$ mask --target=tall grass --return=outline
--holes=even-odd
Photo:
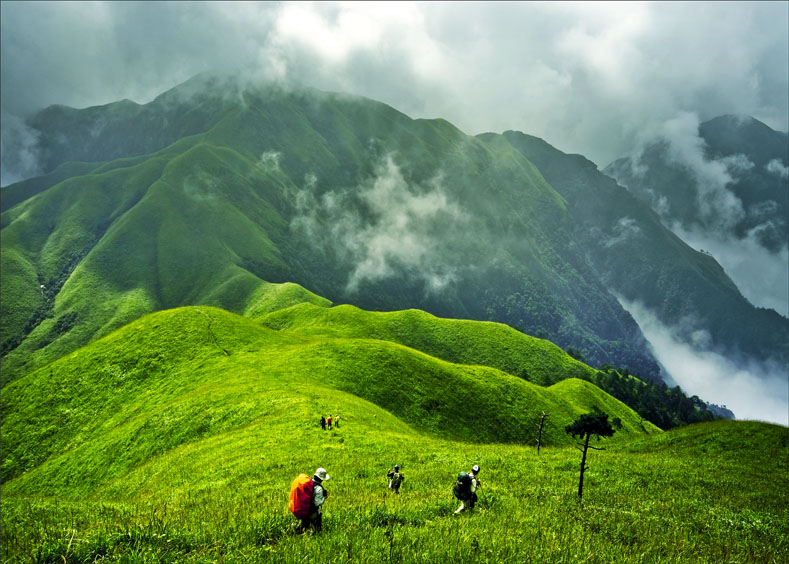
[[[619,444],[610,450],[593,454],[583,503],[574,495],[579,453],[568,447],[545,449],[539,457],[531,447],[444,442],[417,435],[397,435],[348,423],[334,432],[309,431],[258,461],[246,457],[234,470],[224,466],[234,457],[235,441],[206,447],[197,459],[215,471],[199,473],[177,485],[172,478],[173,469],[189,455],[165,456],[140,472],[151,484],[138,491],[140,476],[131,476],[128,491],[119,483],[112,496],[89,495],[84,499],[56,496],[3,496],[2,528],[4,562],[448,562],[785,562],[789,553],[786,429],[759,424],[734,423],[666,433],[692,439],[717,433],[722,445],[749,436],[755,443],[701,457],[695,449],[666,445],[663,436]],[[311,472],[317,464],[325,466],[333,476],[329,482],[323,533],[296,536],[296,520],[286,511],[288,483],[297,472]],[[480,499],[474,514],[452,515],[458,504],[449,490],[457,472],[475,463],[482,465]],[[386,490],[385,471],[397,461],[407,477],[399,496]],[[267,434],[267,425],[260,422],[245,434]]]
[[[2,391],[2,472],[0,529],[3,562],[667,562],[785,562],[789,556],[788,429],[753,422],[704,424],[666,433],[643,426],[630,409],[587,382],[570,379],[545,389],[490,367],[452,364],[393,342],[281,332],[221,310],[203,307],[172,310],[150,315],[38,371],[7,384]],[[312,472],[321,465],[332,475],[321,535],[294,535],[296,520],[287,512],[288,487],[296,474]],[[589,458],[583,503],[574,495],[580,457],[562,426],[595,405],[622,419],[626,425]],[[480,500],[474,513],[455,516],[451,487],[458,473],[475,464],[482,466]],[[387,492],[386,470],[398,463],[407,478],[398,496]],[[532,445],[537,413],[551,412],[540,456]],[[341,415],[341,428],[322,432],[317,423],[321,415]]]

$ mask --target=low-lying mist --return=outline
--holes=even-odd
[[[785,246],[776,253],[767,249],[751,234],[745,238],[739,239],[718,233],[684,229],[676,223],[671,230],[692,247],[710,252],[721,265],[743,294],[751,303],[758,307],[773,309],[785,317],[789,316],[789,247]]]
[[[626,301],[620,297],[620,304],[631,313],[649,342],[652,352],[673,381],[689,395],[696,395],[706,401],[724,406],[733,411],[738,419],[758,420],[789,425],[789,368],[770,358],[760,362],[742,360],[726,356],[705,346],[703,334],[693,343],[679,337],[679,330],[665,325],[640,303]]]

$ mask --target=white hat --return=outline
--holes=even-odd
[[[480,470],[479,466],[478,465],[474,465],[472,469],[473,474],[477,474]]]
[[[314,476],[318,478],[322,481],[329,480],[330,476],[326,473],[328,472],[323,468],[318,468],[315,472]]]

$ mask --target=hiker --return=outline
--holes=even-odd
[[[335,428],[339,428],[339,423],[340,419],[339,415],[335,415],[334,420],[334,422]]]
[[[454,496],[461,501],[461,505],[454,513],[456,516],[466,509],[472,512],[477,499],[476,491],[481,485],[478,475],[480,469],[478,465],[474,465],[470,474],[465,472],[460,473],[453,489]]]
[[[321,416],[320,423],[322,430],[325,431],[326,429],[326,420],[324,416]]]
[[[399,489],[404,479],[404,475],[400,471],[399,465],[395,465],[393,470],[388,470],[387,476],[390,480],[389,485],[389,489],[391,489],[397,494],[399,493]]]
[[[311,480],[303,473],[292,483],[290,507],[292,513],[301,520],[296,530],[296,534],[301,534],[311,527],[317,533],[322,531],[322,506],[328,496],[328,492],[322,484],[331,478],[325,469],[319,467]]]
[[[332,416],[330,415],[328,415],[327,419],[328,429],[331,430],[332,428]]]

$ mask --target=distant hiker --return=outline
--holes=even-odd
[[[461,500],[461,505],[455,512],[456,515],[467,509],[472,512],[477,499],[476,491],[481,485],[478,475],[480,469],[478,465],[474,465],[471,472],[472,473],[460,472],[453,488],[453,493],[457,499]]]
[[[328,415],[327,419],[328,429],[331,430],[332,428],[332,416],[330,415]]]
[[[400,471],[399,465],[395,465],[393,470],[388,470],[387,476],[390,480],[389,485],[389,489],[393,489],[394,493],[399,493],[399,489],[404,479],[404,475]]]
[[[296,530],[296,534],[301,534],[311,527],[317,532],[322,531],[322,506],[328,496],[328,492],[322,484],[330,478],[325,469],[319,467],[311,480],[306,474],[301,474],[292,482],[289,500],[289,510],[301,521]]]
[[[326,429],[326,420],[324,416],[321,416],[320,423],[322,430],[325,431]]]
[[[334,420],[334,422],[335,428],[339,428],[339,423],[340,419],[339,415],[335,415]]]

